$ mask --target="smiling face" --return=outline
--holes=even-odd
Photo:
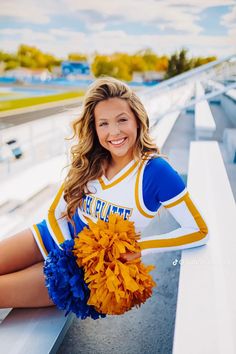
[[[94,111],[96,132],[100,143],[104,148],[110,152],[114,163],[119,160],[124,160],[131,161],[133,158],[133,151],[134,147],[137,137],[137,130],[138,126],[135,116],[126,100],[116,97],[115,98],[111,98],[102,101],[97,104]]]

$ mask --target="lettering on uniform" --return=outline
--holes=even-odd
[[[96,201],[95,216],[97,218],[101,218],[99,219],[104,220],[104,218],[102,216],[103,211],[107,203],[105,201],[98,199]]]
[[[91,215],[92,206],[94,199],[94,197],[90,195],[87,195],[83,197],[82,208],[81,206],[82,212],[83,210],[86,214]]]
[[[83,198],[83,202],[81,207],[82,211],[86,213],[87,215],[91,215],[93,217],[98,218],[106,222],[108,221],[108,218],[110,214],[119,214],[124,220],[128,220],[132,214],[133,209],[113,204],[98,198],[94,198],[93,196],[89,195],[88,195]]]

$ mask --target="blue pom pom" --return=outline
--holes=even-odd
[[[84,281],[84,274],[83,269],[78,266],[76,262],[76,258],[72,252],[74,245],[74,240],[66,240],[62,245],[61,243],[62,249],[53,249],[49,254],[44,264],[44,273],[46,277],[46,286],[48,289],[49,295],[57,307],[61,310],[66,310],[66,316],[70,312],[75,313],[78,318],[84,319],[90,317],[97,320],[100,317],[105,317],[106,315],[97,312],[93,306],[86,305],[90,295],[90,291],[87,285]]]

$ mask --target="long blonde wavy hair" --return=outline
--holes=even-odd
[[[94,110],[97,104],[101,101],[116,97],[126,100],[135,116],[137,121],[138,129],[136,143],[133,151],[134,159],[147,159],[150,153],[154,156],[161,155],[160,151],[154,143],[149,135],[149,121],[147,113],[142,103],[138,97],[127,84],[111,77],[104,77],[96,80],[89,88],[84,98],[81,115],[72,123],[73,131],[73,135],[71,139],[76,138],[77,143],[71,147],[71,165],[64,184],[64,198],[67,203],[66,218],[74,224],[72,217],[80,204],[84,195],[90,193],[87,186],[88,181],[97,179],[103,175],[105,165],[111,161],[111,157],[110,152],[100,145],[95,128],[95,123]]]

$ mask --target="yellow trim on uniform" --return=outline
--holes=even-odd
[[[145,161],[146,160],[142,161],[140,167],[139,167],[136,179],[135,186],[135,201],[138,209],[140,213],[144,216],[148,218],[152,218],[155,216],[153,215],[147,214],[142,208],[139,199],[139,182],[141,171],[145,162]]]
[[[37,240],[38,240],[41,247],[46,256],[48,255],[48,253],[44,245],[41,235],[37,226],[37,225],[34,224],[33,227],[37,235]]]
[[[56,218],[55,215],[55,210],[63,193],[64,189],[64,183],[63,183],[56,196],[48,212],[48,219],[53,232],[59,244],[63,243],[65,240],[65,239],[62,233]]]
[[[153,248],[170,247],[180,246],[198,241],[202,239],[207,235],[208,231],[208,230],[207,226],[196,207],[195,206],[189,196],[189,192],[180,199],[185,202],[200,230],[187,235],[174,238],[154,240],[140,241],[139,243],[141,250]],[[172,203],[172,206],[178,204],[179,200],[176,202]]]
[[[189,192],[187,190],[186,194],[185,194],[180,198],[174,202],[171,203],[166,205],[162,205],[166,208],[170,208],[175,206],[180,203],[180,202],[185,201],[186,197],[189,196]]]
[[[98,180],[100,183],[103,190],[105,190],[114,186],[119,183],[123,180],[135,169],[139,162],[137,160],[125,173],[116,180],[115,181],[111,183],[106,185],[103,180],[104,179],[100,178]]]

